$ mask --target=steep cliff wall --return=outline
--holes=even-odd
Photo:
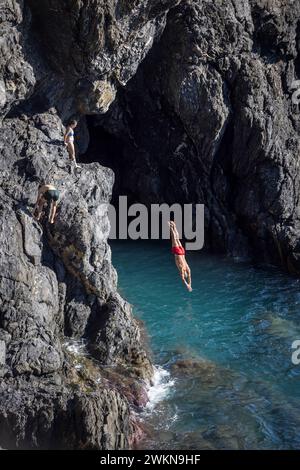
[[[299,107],[292,102],[293,82],[300,79],[300,5],[299,1],[271,0],[185,0],[169,12],[165,30],[125,90],[121,90],[107,115],[94,120],[94,125],[117,137],[124,149],[120,165],[120,191],[129,193],[137,200],[147,202],[186,202],[206,204],[206,246],[235,256],[248,257],[277,264],[293,272],[300,273],[299,218]]]
[[[172,2],[40,1],[5,0],[0,3],[1,32],[0,83],[1,126],[0,195],[1,224],[0,231],[0,446],[4,448],[127,448],[134,438],[136,429],[130,408],[143,402],[143,388],[152,375],[152,366],[141,343],[139,326],[132,316],[130,306],[117,294],[117,277],[111,262],[111,254],[107,241],[109,230],[107,211],[114,180],[113,172],[97,163],[87,165],[75,172],[71,169],[62,139],[63,131],[62,119],[81,113],[104,112],[114,98],[119,83],[124,84],[135,72],[163,25],[165,12]],[[62,194],[55,225],[39,224],[31,217],[39,183],[44,180],[55,184]],[[67,343],[70,338],[84,340],[85,354],[80,354]],[[82,149],[87,145],[88,137],[83,124],[80,132]]]
[[[145,202],[204,202],[206,206],[206,245],[235,256],[251,256],[280,264],[291,271],[299,273],[299,115],[291,100],[291,83],[300,76],[300,3],[296,0],[1,0],[0,5],[0,101],[1,121],[0,144],[0,206],[1,216],[0,239],[0,448],[122,448],[130,446],[135,430],[129,407],[142,401],[143,379],[149,380],[153,369],[140,341],[140,331],[128,304],[117,294],[117,279],[107,241],[108,233],[107,204],[110,200],[114,179],[113,171],[98,164],[106,149],[89,155],[89,130],[85,116],[92,115],[93,134],[109,135],[122,151],[115,156],[113,163],[119,176],[117,191],[131,194],[134,199]],[[55,227],[41,226],[33,220],[31,212],[39,183],[44,179],[55,184],[63,194]],[[78,151],[92,162],[76,172],[71,171],[62,142],[63,123],[72,116],[80,118]],[[85,340],[86,355],[74,354],[68,344],[70,338]],[[104,155],[109,164],[111,155]]]

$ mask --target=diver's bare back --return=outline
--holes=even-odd
[[[185,274],[187,271],[188,273],[188,268],[186,260],[184,255],[174,255],[175,259],[175,262],[178,269],[180,273],[181,274]]]

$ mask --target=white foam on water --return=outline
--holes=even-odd
[[[65,342],[64,341],[64,346],[68,352],[69,352],[75,355],[82,356],[87,356],[86,345],[84,341],[82,340],[70,340]]]
[[[175,381],[171,377],[169,372],[160,366],[156,366],[154,369],[154,375],[152,379],[152,384],[147,391],[149,400],[146,406],[145,411],[150,412],[155,408],[157,404],[166,398],[170,392],[171,389],[174,385]]]

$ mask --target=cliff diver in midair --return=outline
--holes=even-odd
[[[33,213],[35,218],[39,221],[41,217],[44,208],[46,204],[50,206],[48,220],[50,224],[54,223],[59,197],[59,192],[56,187],[51,184],[42,184],[39,186],[37,200],[34,209]]]
[[[175,222],[169,220],[169,225],[170,229],[172,246],[172,252],[175,257],[175,263],[178,269],[183,282],[189,291],[189,292],[193,292],[192,291],[191,283],[192,285],[191,276],[191,271],[189,266],[187,263],[185,256],[185,250],[181,243],[178,231],[177,230]]]

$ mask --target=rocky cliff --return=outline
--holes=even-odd
[[[293,0],[0,0],[0,100],[1,123],[0,198],[1,222],[0,326],[0,448],[127,448],[134,439],[136,428],[131,409],[142,402],[144,381],[151,378],[151,365],[140,339],[140,331],[128,304],[117,294],[117,281],[107,240],[109,229],[107,210],[114,184],[114,172],[99,163],[104,162],[116,173],[115,194],[124,193],[141,202],[189,202],[206,204],[206,246],[235,256],[250,257],[279,264],[294,272],[300,273],[299,216],[299,113],[291,98],[293,81],[300,77],[300,2]],[[60,190],[62,197],[55,225],[39,224],[32,219],[32,209],[41,180],[54,183]],[[77,136],[83,169],[71,172],[62,142],[63,126],[71,116],[80,120]]]
[[[1,210],[0,245],[1,268],[0,281],[0,447],[5,448],[44,448],[117,449],[130,447],[137,432],[131,408],[144,402],[144,389],[152,374],[152,366],[141,343],[139,326],[132,316],[130,306],[117,294],[117,277],[111,263],[111,254],[107,241],[109,230],[107,211],[114,180],[113,172],[97,163],[86,165],[75,173],[71,168],[62,142],[63,130],[62,120],[79,113],[104,112],[114,97],[117,79],[125,82],[133,74],[150,46],[147,35],[159,33],[163,23],[165,7],[154,7],[153,2],[136,2],[133,12],[125,2],[69,1],[24,1],[7,0],[0,3],[1,33],[0,88],[1,122],[1,176],[0,205]],[[42,180],[55,184],[62,194],[55,226],[37,223],[31,216],[38,186]],[[87,138],[83,126],[80,132],[82,148]]]

